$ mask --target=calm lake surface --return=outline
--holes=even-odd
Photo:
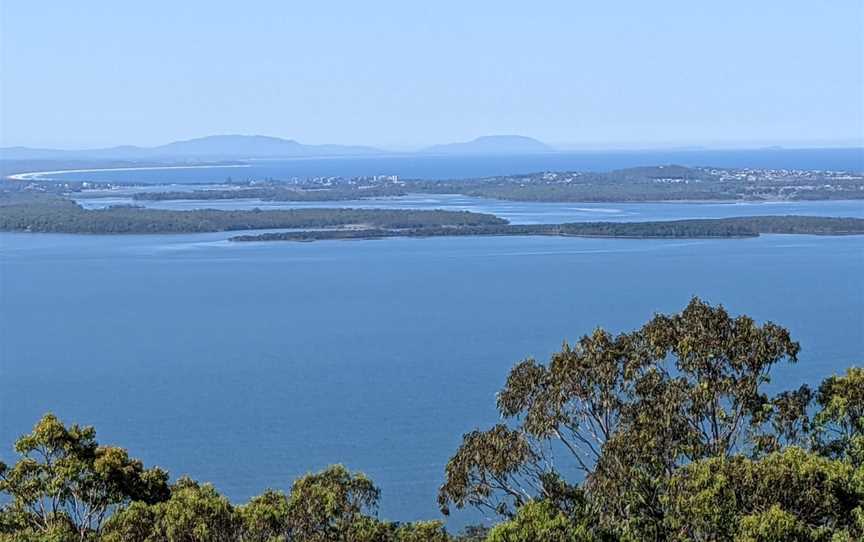
[[[149,201],[132,199],[127,195],[112,197],[78,198],[78,202],[87,208],[102,208],[114,205],[135,205],[158,209],[190,210],[204,207],[227,210],[311,208],[353,208],[442,209],[494,214],[516,224],[580,222],[623,222],[701,218],[720,218],[740,216],[793,215],[864,217],[864,201],[809,201],[681,203],[677,202],[613,203],[530,203],[495,200],[456,195],[436,195],[420,194],[401,197],[377,198],[349,201],[305,202],[275,202],[252,199],[199,201],[193,200]]]
[[[800,364],[775,371],[774,389],[811,384],[864,358],[864,237],[768,236],[728,240],[629,240],[527,237],[400,239],[307,243],[228,243],[228,233],[158,236],[95,236],[0,234],[0,460],[12,460],[11,442],[49,410],[66,421],[96,425],[101,441],[125,446],[148,463],[213,483],[233,499],[244,500],[268,487],[287,488],[296,476],[337,462],[367,472],[383,490],[381,517],[400,520],[438,517],[435,498],[445,464],[466,431],[496,423],[495,396],[512,365],[528,355],[544,359],[566,339],[573,341],[599,325],[618,332],[634,328],[658,311],[679,311],[693,295],[789,328],[803,347]],[[782,213],[863,216],[861,202],[722,205],[716,204],[538,204],[462,201],[453,205],[479,205],[511,219],[556,222],[581,212],[595,219],[661,219],[673,217],[750,215],[782,208]],[[473,513],[456,513],[452,527],[478,519]]]

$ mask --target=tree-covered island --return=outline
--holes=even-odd
[[[720,238],[751,237],[766,233],[789,234],[842,235],[864,234],[864,219],[808,216],[745,217],[623,223],[605,222],[529,225],[515,225],[497,216],[465,211],[394,209],[311,208],[271,210],[171,210],[143,208],[134,206],[117,206],[100,209],[86,209],[72,200],[55,194],[10,192],[0,192],[0,231],[44,233],[119,234],[193,233],[273,229],[294,230],[234,236],[232,241],[305,241],[339,239],[372,239],[390,237],[492,236],[563,236],[649,238]]]
[[[460,211],[393,209],[300,209],[227,211],[210,209],[184,211],[149,209],[131,206],[117,206],[104,209],[85,209],[72,200],[48,194],[21,194],[0,192],[0,231],[52,233],[107,234],[192,233],[265,229],[330,228],[347,227],[409,229],[432,227],[461,227],[491,225],[505,225],[506,221],[492,215]]]
[[[761,234],[859,235],[864,234],[864,219],[848,218],[800,216],[761,216],[712,219],[697,219],[644,222],[600,222],[518,225],[508,224],[465,226],[438,226],[398,229],[377,228],[325,229],[238,235],[229,239],[238,242],[271,241],[311,241],[353,239],[378,239],[392,237],[449,237],[472,236],[534,236],[591,237],[652,239],[674,239],[687,238],[696,239],[757,237]]]
[[[98,442],[93,427],[65,424],[49,413],[14,443],[14,454],[0,453],[0,542],[769,542],[855,542],[864,540],[864,368],[850,366],[843,374],[828,376],[815,389],[806,385],[770,394],[767,388],[777,365],[797,363],[800,347],[785,328],[771,322],[761,323],[694,298],[680,313],[655,315],[639,328],[618,335],[599,328],[564,346],[545,363],[529,358],[514,364],[496,398],[501,423],[467,432],[450,458],[428,458],[442,463],[442,483],[436,499],[443,515],[467,506],[484,511],[488,522],[452,535],[440,520],[397,523],[378,516],[381,491],[367,476],[338,465],[300,477],[286,490],[270,489],[244,503],[233,503],[212,485],[181,476],[174,478],[157,466],[146,467],[123,448]]]

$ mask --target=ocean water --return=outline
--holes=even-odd
[[[573,340],[601,325],[616,332],[633,329],[657,311],[678,311],[696,294],[731,311],[786,325],[803,347],[799,365],[777,368],[773,390],[811,384],[864,358],[864,237],[767,236],[732,240],[635,240],[505,237],[288,243],[232,244],[219,233],[190,235],[98,236],[0,234],[0,460],[12,461],[11,442],[49,410],[66,421],[95,425],[102,442],[122,445],[147,463],[210,482],[238,503],[270,487],[287,488],[295,477],[337,462],[368,473],[382,489],[381,516],[397,521],[439,517],[435,500],[445,464],[465,432],[496,423],[495,395],[513,364],[530,355],[545,360],[565,339]],[[448,520],[453,528],[481,518],[474,512],[460,512]],[[700,213],[707,208],[674,207],[676,213]],[[543,214],[525,203],[524,213]]]
[[[220,183],[230,179],[237,181],[269,179],[285,180],[323,176],[398,175],[403,178],[434,179],[468,178],[547,171],[606,171],[620,168],[668,164],[692,166],[775,168],[864,171],[864,148],[838,148],[833,149],[688,150],[595,152],[567,152],[544,154],[488,156],[427,156],[409,155],[339,158],[319,158],[284,160],[252,160],[247,167],[224,167],[177,169],[148,169],[117,171],[88,171],[53,174],[46,177],[64,180],[160,184],[167,183]]]

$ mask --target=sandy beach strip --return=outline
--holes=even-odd
[[[10,175],[6,178],[12,180],[56,180],[44,176],[71,173],[81,173],[111,171],[130,171],[153,170],[195,169],[216,168],[241,168],[250,167],[250,164],[230,164],[224,165],[212,164],[210,165],[167,166],[118,167],[112,168],[101,168],[73,169],[50,171],[27,172]]]

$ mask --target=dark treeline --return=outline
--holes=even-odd
[[[436,226],[404,229],[378,228],[343,230],[314,230],[257,234],[235,236],[230,240],[240,242],[263,241],[306,241],[352,239],[374,239],[392,237],[491,236],[563,236],[672,239],[679,238],[718,238],[755,237],[762,233],[785,234],[842,235],[864,234],[864,219],[850,218],[795,216],[777,216],[773,217],[737,217],[733,218],[621,223],[611,222],[517,225],[510,224],[467,226]]]
[[[826,379],[814,390],[806,385],[769,395],[766,389],[774,366],[797,362],[800,346],[785,328],[770,322],[761,324],[695,298],[679,314],[657,314],[638,329],[616,335],[599,328],[553,354],[546,364],[529,358],[514,365],[496,397],[501,423],[467,433],[445,468],[437,502],[445,516],[454,508],[473,507],[485,511],[492,524],[450,535],[439,520],[400,524],[378,518],[379,489],[364,475],[337,465],[297,479],[287,491],[269,490],[243,504],[230,503],[214,486],[181,477],[172,482],[167,472],[130,457],[123,448],[98,444],[93,427],[67,426],[48,414],[15,443],[16,462],[0,465],[0,541],[217,542],[661,542],[854,542],[864,539],[864,369],[856,367]]]
[[[0,231],[16,231],[58,233],[116,234],[135,233],[185,233],[231,231],[261,229],[334,227],[360,225],[367,227],[398,228],[412,228],[450,226],[499,225],[507,222],[491,215],[463,211],[375,209],[309,209],[225,211],[208,209],[185,211],[147,209],[127,206],[93,210],[87,210],[70,200],[47,195],[8,195],[0,198]]]
[[[824,235],[855,235],[864,233],[864,218],[802,216],[788,215],[781,216],[736,217],[727,219],[722,219],[738,225],[753,229],[759,233],[770,234],[801,234]]]

